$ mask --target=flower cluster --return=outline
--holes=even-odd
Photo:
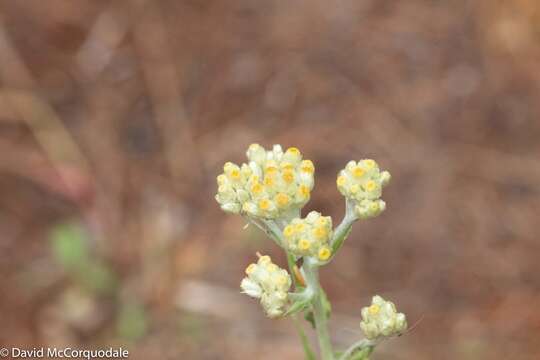
[[[307,256],[316,257],[322,261],[326,261],[331,255],[331,251],[329,245],[329,240],[332,236],[332,221],[331,217],[325,217],[315,211],[311,211],[304,219],[296,218],[291,221],[283,230],[283,234],[286,241],[286,247],[292,253],[297,256]]]
[[[286,270],[280,268],[274,264],[269,256],[260,256],[258,262],[250,264],[246,269],[247,276],[241,281],[241,287],[244,293],[252,297],[260,299],[262,305],[267,315],[272,318],[282,316],[285,310],[284,308],[287,303],[288,297],[288,291],[292,283],[291,277]]]
[[[397,313],[396,307],[392,302],[384,300],[381,296],[375,295],[372,300],[372,304],[368,307],[364,307],[361,311],[362,319],[360,326],[366,337],[371,340],[385,338],[402,334],[407,328],[406,316],[402,313]]]
[[[298,149],[293,147],[288,148],[284,153],[280,145],[274,145],[272,150],[268,151],[258,144],[251,144],[247,151],[248,163],[241,166],[228,162],[224,165],[224,173],[217,177],[218,191],[216,198],[221,207],[225,211],[237,214],[240,213],[255,217],[274,219],[284,215],[291,210],[302,208],[308,201],[314,185],[314,166],[311,160],[302,160],[302,155]]]
[[[385,209],[386,205],[384,201],[380,199],[383,187],[389,183],[391,177],[389,171],[380,171],[378,164],[373,160],[369,159],[365,159],[357,162],[351,160],[342,171],[340,171],[336,181],[338,189],[342,195],[355,202],[355,215],[362,219],[365,219],[377,216]]]

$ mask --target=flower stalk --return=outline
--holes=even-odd
[[[252,144],[247,151],[248,163],[238,165],[228,162],[224,165],[224,172],[217,177],[218,188],[217,201],[225,212],[241,215],[250,223],[259,228],[286,253],[288,271],[275,264],[269,256],[258,255],[258,261],[246,267],[246,276],[241,283],[242,292],[258,300],[269,318],[291,316],[308,360],[315,360],[315,355],[303,330],[295,315],[304,311],[305,318],[315,327],[321,360],[354,360],[366,359],[380,342],[405,333],[407,326],[405,315],[397,312],[395,305],[379,296],[374,296],[370,306],[362,308],[360,327],[367,338],[356,341],[338,357],[334,352],[328,325],[331,307],[319,280],[319,270],[334,258],[351,232],[353,224],[359,220],[366,220],[379,215],[386,209],[386,203],[381,199],[383,188],[390,182],[390,172],[380,170],[377,163],[370,159],[348,162],[344,169],[339,172],[336,182],[338,191],[345,197],[345,214],[340,224],[334,230],[332,218],[313,211],[301,218],[301,209],[309,201],[314,184],[314,166],[312,161],[304,159],[298,148],[290,148],[285,151],[277,144],[269,151],[257,144]]]
[[[352,230],[352,227],[357,218],[354,212],[354,203],[351,199],[346,199],[346,205],[344,218],[335,231],[331,241],[332,253],[336,254],[343,244],[345,240],[349,235]]]
[[[317,335],[322,360],[334,360],[334,354],[328,329],[326,307],[324,303],[325,300],[320,287],[319,281],[318,266],[313,261],[307,260],[303,266],[306,276],[308,288],[312,289],[314,295],[312,301],[312,305],[315,327]]]

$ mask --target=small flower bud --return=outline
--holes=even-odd
[[[406,316],[402,313],[397,313],[394,303],[385,300],[377,295],[373,297],[371,305],[368,307],[364,307],[361,311],[362,319],[360,326],[367,339],[373,340],[377,339],[381,339],[402,334],[407,328]]]

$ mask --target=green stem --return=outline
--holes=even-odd
[[[354,201],[347,199],[346,202],[346,208],[345,215],[342,221],[334,231],[333,236],[331,240],[331,244],[333,257],[341,247],[344,241],[350,233],[352,229],[353,224],[357,219],[354,213]]]
[[[297,318],[296,319],[296,315],[291,315],[296,330],[301,340],[303,347],[306,359],[307,360],[315,360],[316,358],[308,339]]]
[[[296,315],[291,315],[296,330],[301,340],[305,354],[307,360],[315,360],[315,356],[312,349],[310,344],[303,330],[296,317]],[[297,284],[296,277],[294,271],[295,262],[294,255],[286,251],[288,265],[290,274],[293,282],[294,290],[297,291]]]
[[[327,316],[322,293],[320,288],[318,272],[318,268],[316,264],[311,262],[309,258],[306,258],[304,265],[304,269],[308,286],[314,290],[315,294],[312,303],[315,324],[322,360],[333,360],[334,356],[327,325]]]

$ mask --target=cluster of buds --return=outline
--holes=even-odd
[[[224,165],[224,173],[217,177],[218,191],[216,198],[221,207],[225,211],[237,214],[239,213],[254,217],[269,219],[276,219],[294,210],[302,208],[308,201],[314,185],[314,166],[311,160],[302,160],[302,155],[298,149],[293,147],[288,148],[284,153],[280,145],[274,145],[273,149],[268,151],[258,144],[251,144],[247,151],[248,163],[239,166],[229,162]]]
[[[402,334],[407,328],[406,316],[402,313],[397,313],[394,303],[385,300],[377,295],[372,298],[371,306],[362,308],[361,312],[362,318],[360,326],[367,339],[373,340],[382,339]]]
[[[314,184],[314,166],[311,160],[304,160],[298,148],[292,147],[284,151],[280,145],[274,145],[270,151],[257,144],[251,144],[246,153],[248,161],[240,165],[228,161],[223,168],[223,173],[217,177],[218,189],[216,200],[224,211],[244,216],[248,222],[260,228],[285,250],[291,273],[297,275],[296,279],[301,286],[296,286],[293,292],[289,293],[293,282],[290,274],[272,262],[271,257],[258,255],[258,261],[249,265],[245,270],[246,276],[240,283],[242,292],[259,300],[267,316],[273,318],[297,313],[304,310],[308,316],[312,311],[312,318],[318,331],[321,355],[325,359],[332,359],[334,353],[325,327],[330,305],[319,284],[318,267],[326,265],[346,239],[355,221],[378,216],[387,206],[381,198],[383,189],[389,182],[391,177],[389,171],[381,171],[377,163],[370,159],[349,162],[339,173],[336,181],[338,190],[346,199],[346,213],[340,225],[333,229],[332,219],[315,211],[310,212],[305,218],[301,217],[300,210],[309,200]],[[379,296],[374,296],[370,306],[362,308],[360,326],[367,339],[352,345],[339,359],[345,359],[352,354],[366,358],[379,341],[405,333],[407,326],[405,315],[397,312],[395,305]],[[301,263],[301,270],[296,266]]]
[[[326,217],[315,211],[311,211],[304,219],[298,218],[293,219],[283,230],[283,234],[286,241],[286,247],[291,253],[299,257],[306,256],[315,257],[322,261],[328,260],[332,254],[329,245],[329,240],[332,236],[332,221],[331,217]]]
[[[269,256],[259,256],[258,262],[250,264],[245,271],[247,275],[241,282],[241,287],[244,293],[252,297],[259,299],[267,315],[272,318],[280,316],[284,314],[286,305],[288,300],[288,292],[292,282],[291,278],[287,271],[274,264]]]
[[[389,183],[391,177],[389,171],[380,171],[378,164],[373,160],[369,159],[365,159],[357,162],[351,161],[340,172],[337,178],[337,187],[341,194],[354,203],[354,207],[355,215],[361,219],[365,219],[377,216],[385,209],[386,205],[384,201],[380,199],[383,187]]]

